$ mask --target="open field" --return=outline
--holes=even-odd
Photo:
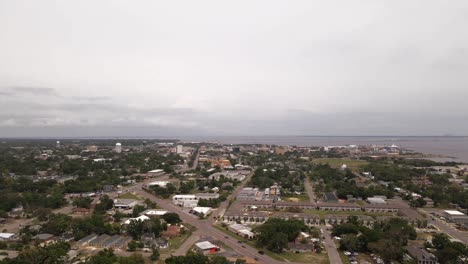
[[[285,259],[289,262],[313,263],[322,264],[329,264],[328,256],[327,254],[323,252],[319,254],[310,252],[311,253],[297,253],[285,252],[287,253],[275,254],[277,255],[284,259]]]
[[[368,163],[367,161],[350,159],[332,158],[316,158],[318,159],[314,159],[311,161],[315,164],[328,164],[330,167],[335,168],[340,168],[341,165],[346,164],[348,168],[352,170],[353,172],[357,172],[358,171],[360,167],[367,165]]]
[[[340,211],[333,211],[319,210],[305,209],[304,212],[305,213],[309,214],[318,215],[323,219],[325,215],[347,215],[351,216],[356,215],[356,216],[360,215],[364,215],[373,217],[384,216],[394,216],[394,214],[390,213],[380,213],[374,212],[354,211],[348,211],[344,212]]]
[[[121,199],[131,199],[140,200],[140,198],[132,193],[130,192],[126,192],[128,193],[121,194],[116,198]]]

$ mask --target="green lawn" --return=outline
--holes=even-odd
[[[166,249],[161,249],[161,252],[169,252],[172,250],[179,248],[192,234],[196,229],[196,228],[188,224],[184,223],[182,224],[189,229],[185,233],[173,238],[169,239],[169,247]]]
[[[368,163],[367,161],[350,159],[332,158],[316,158],[318,159],[314,159],[311,161],[315,164],[328,164],[330,167],[335,168],[340,168],[342,164],[346,164],[348,168],[355,172],[357,172],[358,171],[360,167],[367,165]]]
[[[306,209],[305,208],[304,213],[316,215],[319,215],[322,220],[327,215],[357,215],[355,216],[364,215],[373,217],[384,216],[391,216],[394,214],[390,213],[382,213],[374,212],[354,211],[336,211],[318,210]]]
[[[131,192],[127,192],[127,193],[122,194],[117,197],[117,198],[124,199],[131,199],[140,200],[140,198],[132,193]]]

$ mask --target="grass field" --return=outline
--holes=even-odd
[[[354,215],[358,216],[359,215],[364,215],[373,217],[384,216],[391,216],[394,214],[388,213],[379,213],[373,212],[353,211],[348,211],[344,212],[338,211],[315,210],[309,209],[305,209],[304,212],[308,214],[319,215],[323,220],[325,215],[350,215],[350,216]]]
[[[196,229],[196,228],[190,225],[191,224],[184,223],[184,226],[188,229],[187,232],[184,233],[179,236],[169,239],[169,247],[166,249],[161,249],[161,252],[169,252],[178,248],[189,238]]]
[[[117,197],[117,198],[124,199],[131,199],[140,200],[140,198],[132,193],[131,192],[127,192],[127,193],[122,194]]]
[[[311,161],[315,164],[328,164],[330,167],[335,168],[340,168],[342,164],[346,164],[348,168],[352,170],[354,172],[358,171],[360,167],[367,165],[368,163],[367,161],[359,160],[348,159],[334,158],[316,158],[318,159],[314,159]]]

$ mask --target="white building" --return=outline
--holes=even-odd
[[[115,152],[117,153],[121,153],[122,151],[122,147],[121,143],[116,143],[115,148]]]
[[[197,206],[198,204],[198,197],[194,195],[174,195],[172,198],[172,200],[173,204],[184,207],[189,207],[193,208]]]
[[[152,182],[147,184],[147,187],[156,186],[156,185],[160,187],[165,188],[169,182],[167,181],[154,181]]]
[[[165,171],[164,173],[164,170],[160,169],[157,169],[149,171],[146,173],[150,176],[160,176],[164,175]]]
[[[138,204],[138,201],[133,199],[115,199],[114,202],[114,208],[119,209],[131,209]]]
[[[211,213],[212,212],[212,208],[210,207],[196,207],[192,209],[192,213],[193,213],[200,216],[205,216]]]
[[[0,233],[0,241],[11,241],[16,239],[17,238],[16,234],[12,233]]]
[[[150,209],[146,210],[139,215],[154,216],[160,216],[164,215],[168,213],[168,211],[159,209]]]
[[[131,223],[133,221],[138,221],[143,222],[150,219],[148,216],[144,215],[140,215],[140,216],[135,218],[131,218],[125,221],[124,222],[125,225],[127,225]]]
[[[221,249],[217,246],[208,241],[205,241],[201,242],[195,243],[195,250],[200,254],[206,255],[207,254],[212,254],[220,250]]]
[[[182,154],[183,152],[183,146],[181,145],[177,145],[176,148],[176,153],[178,154]]]

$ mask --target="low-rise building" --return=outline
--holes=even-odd
[[[445,210],[444,213],[446,218],[450,221],[457,224],[464,225],[468,225],[468,216],[461,212],[456,210]]]
[[[247,188],[243,188],[238,194],[236,198],[238,200],[242,201],[257,200],[257,197],[259,190],[258,188],[245,187]]]
[[[203,217],[211,213],[212,212],[212,208],[210,207],[194,207],[190,212],[196,215]]]
[[[407,248],[409,254],[416,260],[418,264],[436,264],[437,262],[437,258],[432,254],[426,251],[423,247],[416,245],[409,245]]]
[[[76,246],[81,247],[88,246],[90,242],[97,238],[98,236],[97,234],[93,233],[81,239],[76,242]]]
[[[0,233],[0,241],[13,241],[17,239],[17,237],[15,233]]]
[[[127,225],[131,223],[133,221],[138,221],[143,222],[150,219],[148,216],[144,215],[141,215],[135,218],[133,218],[127,219],[127,220],[122,223],[126,225]]]
[[[195,244],[195,250],[197,253],[205,255],[209,254],[213,254],[220,250],[220,248],[212,243],[208,241],[202,241],[204,242],[199,242]]]
[[[145,215],[149,217],[154,216],[162,216],[168,213],[168,211],[167,210],[157,209],[149,209],[144,211],[143,212],[139,214],[141,215]]]
[[[131,209],[138,204],[138,201],[134,199],[115,199],[114,202],[114,208],[119,209]]]
[[[164,170],[160,169],[156,169],[154,170],[148,171],[147,174],[149,177],[154,177],[161,176],[165,174]]]
[[[172,203],[179,206],[186,207],[190,207],[192,208],[197,206],[198,204],[198,200],[197,196],[193,195],[174,195],[172,198]]]
[[[179,235],[181,230],[180,226],[174,225],[169,225],[171,226],[167,226],[167,230],[162,232],[161,235],[163,237],[175,237]]]
[[[35,240],[39,241],[41,246],[43,246],[51,244],[57,242],[58,238],[55,236],[51,234],[46,233],[42,233],[37,235],[31,238],[34,240]]]

